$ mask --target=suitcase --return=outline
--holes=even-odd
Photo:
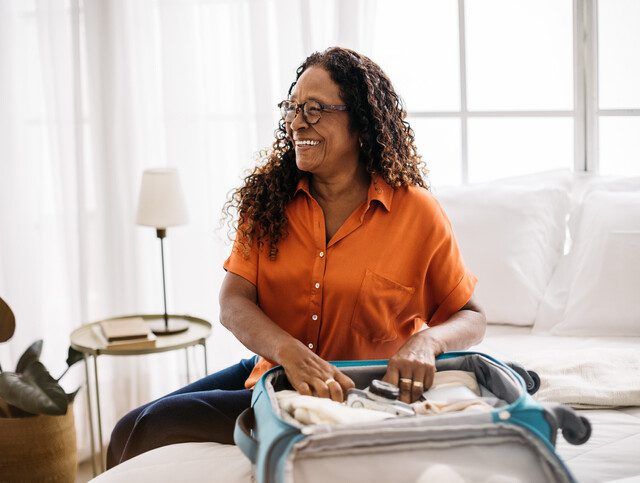
[[[365,482],[423,482],[434,465],[442,465],[462,478],[455,481],[506,482],[574,482],[572,475],[555,451],[556,434],[560,428],[566,440],[573,444],[582,444],[590,438],[591,427],[587,419],[574,412],[571,408],[557,404],[539,404],[531,396],[539,386],[539,377],[516,364],[502,362],[482,353],[466,351],[441,354],[436,360],[436,371],[460,370],[473,372],[484,395],[494,395],[505,403],[489,412],[461,412],[430,416],[402,417],[373,422],[337,425],[302,425],[278,408],[275,391],[292,389],[281,366],[271,369],[257,383],[253,393],[251,406],[238,417],[234,434],[236,443],[253,464],[256,481],[268,483],[361,481]],[[333,363],[352,379],[358,388],[365,388],[374,379],[382,378],[386,370],[387,360],[374,361],[341,361]]]

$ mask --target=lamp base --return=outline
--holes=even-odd
[[[164,319],[159,319],[147,323],[153,333],[158,336],[171,335],[184,332],[188,330],[189,326],[187,322],[173,320],[169,319],[168,325],[165,325]]]

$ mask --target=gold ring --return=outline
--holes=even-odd
[[[324,381],[324,382],[327,386],[331,383],[337,381],[333,378],[329,378]]]
[[[410,385],[412,384],[412,380],[408,378],[400,378],[399,381],[400,384],[403,385]]]
[[[413,386],[420,387],[424,387],[423,382],[419,381],[415,381],[415,379],[412,384]]]

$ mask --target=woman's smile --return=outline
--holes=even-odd
[[[318,140],[307,140],[301,139],[303,140],[295,140],[295,147],[296,153],[304,153],[317,147],[322,143]]]

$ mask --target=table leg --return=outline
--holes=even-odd
[[[104,453],[102,429],[101,414],[100,399],[99,388],[97,355],[93,355],[94,363],[94,374],[95,384],[96,400],[98,431],[98,440],[100,452],[100,467],[102,472],[106,470],[106,465]]]
[[[187,384],[191,383],[190,367],[189,354],[189,349],[187,346],[185,349],[186,373]]]
[[[98,475],[96,463],[95,439],[94,428],[93,414],[91,402],[91,392],[88,357],[87,354],[83,354],[83,358],[85,370],[86,389],[87,405],[89,424],[90,437],[91,453],[91,457],[93,476],[95,477]]]
[[[209,375],[208,374],[208,370],[207,353],[206,341],[203,341],[202,344],[203,348],[204,362],[205,376]]]

